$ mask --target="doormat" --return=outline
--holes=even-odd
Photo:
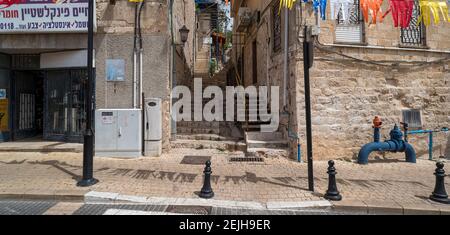
[[[182,161],[181,164],[192,165],[205,165],[207,161],[211,161],[211,156],[185,156]]]
[[[188,206],[174,205],[170,205],[166,210],[166,212],[171,213],[180,214],[199,215],[208,215],[211,213],[212,207],[198,206]]]

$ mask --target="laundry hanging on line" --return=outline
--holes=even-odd
[[[393,24],[394,22],[394,27],[398,27],[405,28],[409,27],[410,23],[411,22],[415,4],[415,0],[389,0],[389,10],[383,15],[383,19],[390,13],[392,14]]]
[[[381,7],[383,3],[383,0],[360,0],[360,6],[365,22],[368,23],[375,24],[378,22],[382,22],[383,20],[382,10]],[[369,19],[371,16],[371,22],[370,19]]]
[[[443,21],[446,22],[450,22],[450,17],[448,16],[449,12],[447,2],[444,0],[420,0],[419,5],[420,3],[420,10],[421,10],[418,23],[422,22],[427,26],[431,24],[431,16],[433,17],[435,25],[440,23],[440,16],[442,16]]]
[[[330,0],[330,6],[331,20],[335,20],[338,19],[339,12],[342,12],[341,16],[344,23],[349,23],[351,11],[351,9],[354,3],[354,0]]]
[[[320,12],[320,17],[322,20],[326,20],[326,14],[327,0],[313,0],[313,8],[316,14],[319,14],[319,10]]]

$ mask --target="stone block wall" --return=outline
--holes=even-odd
[[[427,27],[427,48],[420,50],[408,50],[398,49],[400,44],[400,28],[393,28],[392,17],[388,15],[384,22],[376,25],[365,25],[366,40],[367,46],[396,47],[393,49],[373,49],[361,47],[331,46],[323,50],[315,49],[316,59],[311,74],[311,82],[313,115],[314,157],[321,160],[342,158],[351,159],[356,157],[361,146],[373,140],[372,120],[377,115],[382,117],[385,124],[382,130],[382,140],[387,139],[394,124],[402,121],[402,109],[421,109],[424,129],[432,129],[450,126],[450,105],[449,101],[450,87],[450,61],[446,60],[438,63],[425,63],[432,61],[447,58],[450,40],[448,36],[450,28],[449,23]],[[305,114],[302,39],[294,24],[290,29],[290,38],[288,99],[290,118],[285,121],[280,128],[287,138],[286,127],[291,126],[292,131],[300,135],[302,147],[302,155],[306,157]],[[270,85],[280,86],[280,96],[283,96],[283,49],[277,53],[271,52],[269,62],[264,58],[267,54],[267,40],[271,39],[273,26],[269,24],[269,33],[263,20],[271,20],[270,11],[261,15],[261,26],[250,28],[246,33],[246,42],[243,49],[246,58],[244,71],[246,84],[252,83],[252,43],[255,39],[258,44],[258,85],[264,85],[268,76]],[[322,30],[318,41],[323,44],[334,44],[335,22],[329,20],[320,22]],[[441,154],[450,155],[450,137],[444,134],[436,134],[434,154],[436,158]],[[419,156],[428,156],[428,136],[410,136],[410,141],[416,149]],[[314,17],[308,7],[301,14],[303,23],[314,24]],[[366,61],[410,62],[400,66],[379,66]],[[248,0],[247,5],[262,12],[270,1],[263,1],[253,6]],[[296,141],[291,139],[291,158],[297,157]],[[330,50],[361,59],[353,60],[329,51]],[[296,44],[298,34],[301,42]],[[297,23],[300,16],[297,11]]]

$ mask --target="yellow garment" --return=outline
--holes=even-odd
[[[431,24],[431,16],[433,17],[435,25],[440,23],[440,12],[442,15],[442,19],[445,21],[450,22],[448,6],[445,0],[420,0],[420,6],[421,12],[419,18],[419,24],[422,22],[427,26]]]
[[[292,9],[292,8],[297,0],[280,0],[280,10],[283,7],[288,7],[286,8]]]

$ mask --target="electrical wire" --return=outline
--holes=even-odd
[[[363,59],[348,55],[334,50],[332,46],[326,46],[320,43],[319,38],[320,37],[315,37],[315,42],[314,44],[315,48],[319,49],[319,50],[338,55],[348,59],[354,60],[354,61],[363,63],[367,63],[372,65],[388,67],[401,67],[400,64],[414,64],[411,66],[415,66],[420,67],[432,64],[438,64],[450,60],[450,56],[442,58],[432,61],[400,61],[396,60],[388,61],[378,61]]]

